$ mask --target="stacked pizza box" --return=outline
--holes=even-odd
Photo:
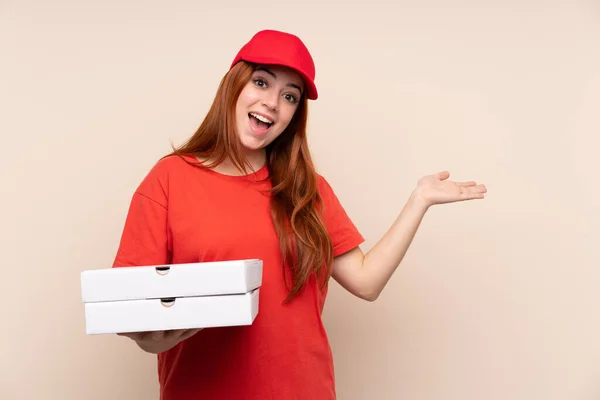
[[[233,326],[252,325],[258,313],[260,287],[262,283],[262,260],[256,259],[226,261],[142,266],[88,270],[81,272],[81,283],[82,297],[85,309],[86,334],[101,334]]]

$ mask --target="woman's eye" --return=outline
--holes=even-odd
[[[286,100],[290,101],[292,103],[296,103],[298,100],[296,96],[291,94],[286,94],[285,96]]]
[[[255,79],[254,82],[257,86],[261,87],[265,87],[266,86],[266,82],[264,80],[260,79]]]

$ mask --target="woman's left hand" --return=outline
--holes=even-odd
[[[432,175],[425,176],[419,180],[414,194],[420,199],[425,202],[426,206],[464,201],[468,200],[483,199],[487,190],[486,186],[482,184],[478,184],[474,181],[456,182],[448,180],[450,176],[449,171],[443,171]]]

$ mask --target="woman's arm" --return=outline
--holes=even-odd
[[[445,171],[434,175],[427,176],[419,180],[418,184],[396,220],[386,233],[365,255],[359,247],[335,258],[333,268],[333,278],[343,287],[351,293],[370,302],[376,300],[403,259],[427,211],[432,205],[484,198],[487,188],[472,181],[466,182],[457,182],[447,181],[449,173]]]

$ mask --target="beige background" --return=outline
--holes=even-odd
[[[377,303],[361,302],[333,284],[324,316],[335,354],[340,399],[475,400],[600,400],[600,276],[598,255],[600,114],[600,3],[596,1],[418,1],[302,2],[98,1],[0,0],[0,94],[2,249],[2,315],[0,373],[0,399],[15,399],[157,399],[155,361],[121,337],[85,335],[79,281],[81,270],[107,267],[112,262],[132,191],[158,158],[194,131],[207,110],[220,79],[238,48],[257,30],[270,27],[300,34],[315,56],[320,97],[310,108],[310,141],[319,169],[331,182],[348,211],[367,238],[366,251],[391,225],[420,176],[447,168],[457,180],[475,179],[488,185],[487,200],[436,207],[427,216],[405,260]]]

